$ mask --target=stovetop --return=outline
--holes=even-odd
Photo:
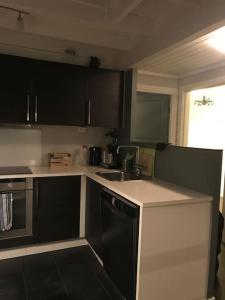
[[[0,175],[6,175],[27,174],[32,174],[32,173],[29,167],[25,166],[11,166],[7,167],[7,166],[5,167],[0,167]]]

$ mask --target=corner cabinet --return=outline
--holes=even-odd
[[[47,242],[66,239],[79,238],[80,218],[80,188],[81,180],[80,176],[59,176],[55,177],[43,177],[34,179],[34,205],[33,209],[34,223],[33,222],[34,240],[35,243]]]
[[[93,126],[115,128],[119,128],[121,124],[122,113],[123,99],[123,72],[117,71],[106,70],[98,69],[92,69],[88,71],[87,86],[87,108],[88,112],[87,117],[87,123],[89,126]]]

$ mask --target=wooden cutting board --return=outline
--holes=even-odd
[[[154,150],[145,148],[142,148],[141,151],[141,156],[140,163],[142,167],[142,174],[146,176],[152,177],[153,173],[154,155]]]

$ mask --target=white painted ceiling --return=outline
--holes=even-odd
[[[16,24],[17,13],[0,8],[0,52],[30,56],[39,56],[57,60],[67,60],[63,49],[72,48],[77,52],[77,58],[73,58],[75,63],[86,64],[89,56],[99,56],[105,66],[112,66],[120,68],[129,67],[150,56],[169,45],[190,35],[224,18],[225,1],[219,0],[105,0],[0,0],[0,5],[27,11],[30,15],[23,15],[25,26],[23,33],[19,30]],[[161,65],[150,60],[147,64],[141,64],[144,69],[154,69],[156,73],[164,70]],[[177,73],[170,67],[169,73]]]
[[[221,29],[219,29],[192,41],[182,43],[182,45],[175,45],[160,52],[150,57],[143,62],[138,64],[138,68],[144,71],[150,72],[158,74],[164,74],[174,76],[180,78],[184,77],[220,66],[225,65],[225,52],[220,51],[212,46],[211,40],[217,36]],[[221,39],[223,39],[225,44],[225,29],[223,26],[223,35],[221,35]]]
[[[155,36],[158,32],[167,22],[171,22],[175,16],[181,16],[196,7],[202,2],[208,0],[56,0],[1,0],[0,4],[7,5],[14,8],[21,9],[30,12],[30,16],[24,16],[26,23],[26,32],[33,33],[80,42],[97,46],[102,46],[122,50],[131,50],[138,46],[140,41]],[[2,27],[8,27],[16,29],[13,20],[15,17],[15,13],[10,12],[0,9],[1,21]]]

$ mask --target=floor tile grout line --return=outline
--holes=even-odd
[[[59,276],[60,282],[61,282],[66,294],[66,295],[68,298],[69,300],[69,292],[66,286],[65,281],[64,281],[60,271],[57,263],[55,257],[53,257],[54,264],[56,268],[58,276]]]
[[[29,300],[29,294],[27,285],[24,271],[23,266],[24,266],[24,262],[23,257],[19,258],[21,259],[21,265],[22,271],[21,269],[23,279],[24,289],[26,297],[26,300]]]

